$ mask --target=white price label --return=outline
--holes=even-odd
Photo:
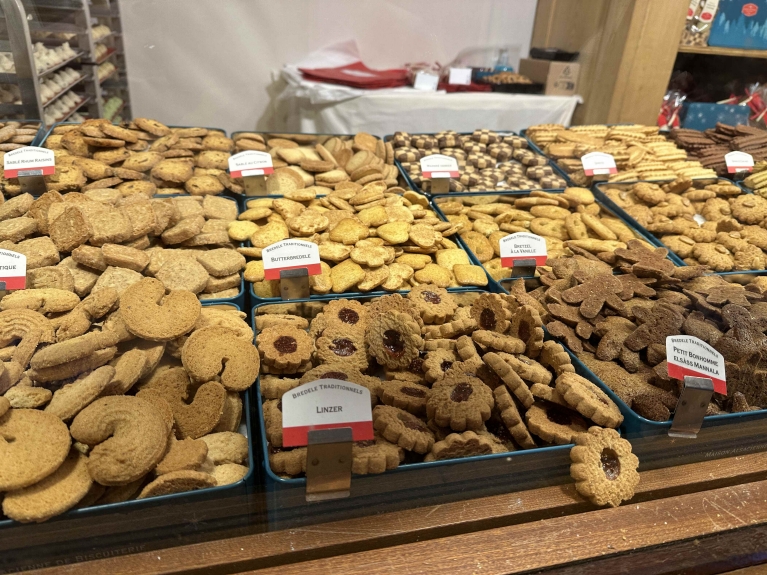
[[[433,74],[421,71],[416,74],[413,87],[416,89],[426,91],[436,91],[438,87],[439,77]]]
[[[739,151],[728,152],[724,157],[728,172],[729,173],[734,173],[746,171],[751,172],[754,166],[754,161],[752,156],[747,153]]]
[[[308,432],[314,430],[350,427],[352,431],[353,441],[374,440],[370,391],[361,385],[338,379],[320,379],[299,386],[285,393],[282,398],[283,447],[305,446],[308,442]]]
[[[613,155],[601,152],[591,152],[581,157],[583,168],[586,176],[615,174],[617,173],[617,169]]]
[[[439,154],[433,154],[420,159],[420,164],[422,176],[426,178],[457,178],[460,174],[456,158]]]
[[[22,254],[7,250],[0,249],[0,281],[5,283],[4,290],[18,290],[25,289],[26,277],[26,256]]]
[[[309,276],[322,274],[318,245],[308,241],[295,239],[288,239],[274,243],[262,250],[262,257],[264,269],[265,279],[270,280],[280,280],[280,271],[303,268],[307,268]]]
[[[531,233],[523,232],[517,232],[500,239],[500,254],[502,267],[513,267],[515,263],[520,260],[531,259],[535,260],[535,265],[540,266],[545,265],[547,258],[547,248],[545,238]]]
[[[725,368],[725,362],[723,356],[707,343],[694,336],[667,336],[666,342],[667,366],[669,377],[681,380],[686,376],[709,378],[713,381],[715,393],[727,394]]]
[[[251,150],[247,150],[229,157],[228,163],[231,178],[235,178],[247,176],[266,175],[273,173],[273,165],[271,155],[265,152]]]
[[[448,83],[452,85],[471,85],[472,68],[449,68],[449,74]]]
[[[27,176],[43,176],[55,174],[55,156],[53,150],[38,147],[26,146],[6,153],[3,157],[4,171],[5,178],[13,178]]]

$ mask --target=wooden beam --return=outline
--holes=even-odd
[[[596,509],[578,495],[572,484],[564,485],[452,503],[280,531],[250,535],[46,569],[38,572],[73,574],[86,571],[92,575],[121,573],[142,574],[160,574],[190,572],[209,573],[238,571],[291,564],[368,550],[385,549],[409,544],[416,540],[423,541],[474,533],[483,533],[488,530],[528,524],[536,530],[542,520],[566,517],[573,520]],[[638,505],[645,505],[655,500],[760,480],[767,479],[767,453],[756,453],[737,457],[642,472],[636,496],[632,503],[611,512],[618,512]]]
[[[580,52],[581,69],[579,83],[584,102],[576,111],[573,120],[573,124],[634,122],[654,125],[671,74],[684,24],[688,1],[682,0],[539,0],[537,8],[531,47],[554,47]]]
[[[767,480],[753,483],[596,511],[581,514],[510,526],[434,540],[251,571],[256,575],[312,575],[364,573],[368,575],[390,575],[394,573],[417,573],[421,575],[464,574],[503,575],[541,570],[604,557],[622,555],[622,570],[629,571],[636,567],[627,555],[637,550],[753,526],[767,526]],[[755,548],[752,552],[756,553],[764,549]]]

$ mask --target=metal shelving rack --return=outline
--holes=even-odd
[[[18,84],[22,104],[0,104],[0,117],[40,118],[44,123],[45,108],[52,104],[68,91],[74,89],[83,99],[69,111],[66,117],[57,121],[63,121],[76,112],[92,118],[104,117],[104,101],[113,95],[122,98],[123,104],[119,109],[124,117],[129,116],[129,97],[118,0],[0,0],[0,51],[12,52],[16,70],[14,74],[0,73],[0,83]],[[65,41],[48,37],[38,40],[35,32],[71,33],[76,35],[69,42],[78,55],[39,73],[36,71],[33,50],[34,42],[41,41],[49,48]],[[48,75],[68,66],[78,69],[82,77],[44,104],[41,97],[41,85]],[[98,81],[98,65],[111,59],[118,69],[106,79]],[[105,23],[111,30],[110,34],[98,40],[93,39],[92,26]],[[107,46],[109,52],[98,59],[94,56],[97,42]]]
[[[115,0],[92,0],[90,7],[91,17],[99,23],[107,25],[111,31],[109,35],[97,41],[107,46],[108,52],[97,61],[97,65],[109,61],[115,64],[116,70],[100,82],[100,90],[105,102],[113,95],[122,99],[122,104],[108,119],[113,120],[117,117],[131,118],[130,96],[128,87],[127,72],[119,2]]]

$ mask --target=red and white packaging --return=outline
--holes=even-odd
[[[28,176],[40,176],[53,175],[55,172],[55,158],[54,151],[49,149],[31,146],[28,146],[5,153],[3,158],[4,170],[4,176],[7,178],[12,178]]]
[[[5,290],[18,290],[25,289],[26,279],[26,256],[22,254],[4,249],[0,249],[0,281],[5,283]]]
[[[754,161],[752,156],[746,152],[736,151],[728,152],[724,157],[728,172],[728,173],[751,172],[754,166]]]
[[[305,446],[308,442],[308,431],[349,427],[352,431],[353,441],[374,440],[370,394],[368,389],[360,385],[346,381],[334,379],[321,379],[298,386],[282,395],[283,447]]]
[[[231,156],[228,161],[230,176],[233,178],[262,175],[268,175],[274,172],[271,154],[264,152],[251,150],[247,150]]]
[[[711,24],[716,13],[719,5],[719,0],[706,0],[702,9],[699,16],[700,21],[706,24]]]
[[[420,159],[420,166],[423,177],[432,179],[437,178],[458,178],[460,174],[457,162],[455,158],[439,154],[434,154]]]
[[[584,172],[586,176],[603,175],[615,174],[618,170],[613,156],[609,154],[601,152],[591,152],[581,157]]]
[[[502,267],[511,268],[518,260],[535,259],[535,266],[542,266],[546,264],[547,258],[547,246],[544,238],[535,234],[524,232],[517,232],[500,239],[500,254]]]
[[[680,380],[687,376],[709,378],[713,381],[715,393],[727,394],[726,382],[725,363],[723,356],[707,343],[695,337],[679,335],[666,337],[667,366],[669,377]]]
[[[286,239],[275,243],[262,250],[262,259],[264,268],[265,280],[279,280],[281,271],[294,269],[307,268],[309,276],[322,274],[318,245],[304,240],[292,239]]]

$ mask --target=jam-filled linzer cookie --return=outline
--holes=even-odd
[[[313,343],[305,330],[280,325],[262,330],[257,337],[257,347],[264,363],[287,373],[294,373],[297,368],[310,358],[313,350]]]
[[[480,429],[483,423],[490,417],[494,402],[492,391],[478,378],[466,376],[457,376],[443,379],[434,384],[427,402],[427,416],[441,426],[450,428],[456,431],[473,430]]]
[[[423,344],[419,326],[408,314],[396,311],[385,315],[379,315],[370,319],[366,332],[366,339],[370,352],[381,365],[392,368],[400,368],[407,367],[412,360],[416,358]]]
[[[592,427],[587,432],[579,434],[576,438],[576,445],[570,451],[571,462],[570,473],[575,482],[577,491],[596,505],[609,505],[616,508],[623,501],[630,500],[633,496],[640,479],[637,469],[639,462],[637,457],[632,452],[631,444],[626,440],[621,438],[615,430]]]

